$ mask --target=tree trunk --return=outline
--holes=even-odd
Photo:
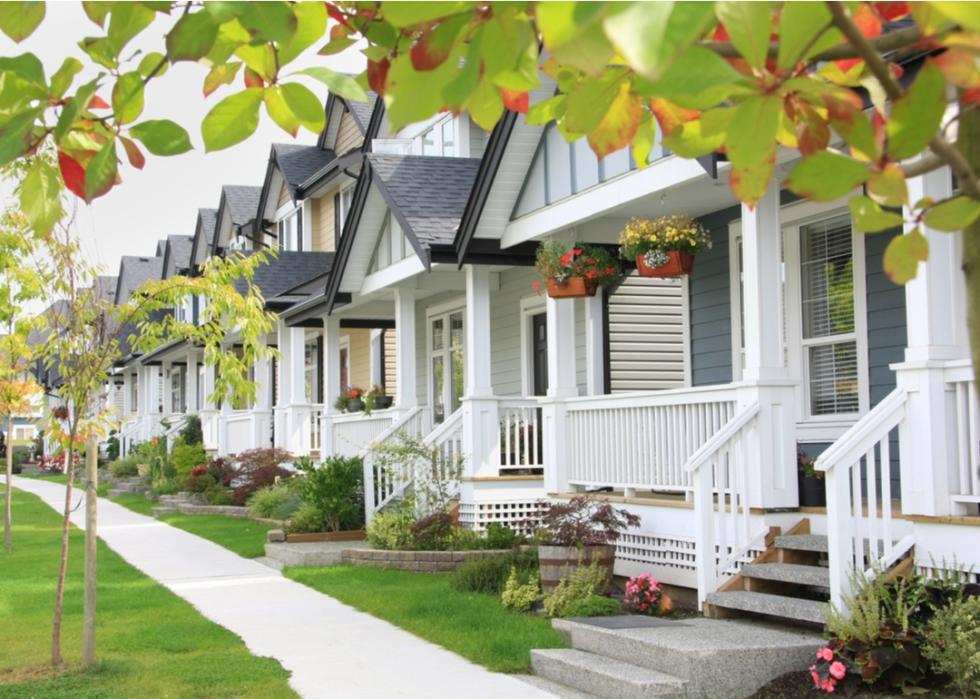
[[[62,665],[61,644],[61,630],[64,592],[68,560],[72,487],[74,475],[74,443],[75,435],[73,431],[70,436],[70,446],[65,455],[67,481],[63,516],[61,550],[52,633],[51,661],[54,666]]]
[[[83,668],[91,668],[96,662],[96,599],[97,563],[97,507],[98,461],[96,436],[92,435],[88,441],[86,467],[86,516],[84,570],[83,652],[82,657]]]
[[[4,544],[6,551],[10,551],[12,547],[12,505],[13,445],[12,440],[13,420],[11,414],[7,420],[6,448],[5,461],[6,465],[5,472],[6,477],[5,500],[4,531]]]
[[[980,221],[976,221],[963,231],[963,267],[966,281],[967,299],[967,324],[973,365],[975,373],[980,366]],[[980,114],[973,104],[960,102],[961,115],[957,140],[959,149],[968,161],[973,172],[980,172]]]

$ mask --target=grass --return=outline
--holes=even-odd
[[[537,648],[559,648],[567,645],[545,618],[513,612],[504,608],[496,596],[456,591],[449,586],[449,575],[346,566],[333,566],[322,568],[287,568],[285,575],[356,608],[388,621],[414,634],[448,649],[491,670],[505,672],[521,672],[530,670],[530,650]]]
[[[83,533],[73,527],[65,601],[63,651],[68,669],[56,672],[49,667],[50,629],[60,546],[60,517],[36,497],[22,491],[14,491],[14,549],[11,553],[0,552],[0,695],[6,699],[26,699],[30,697],[69,697],[76,699],[131,697],[296,697],[287,684],[288,673],[274,660],[252,656],[238,637],[201,616],[193,607],[131,566],[99,541],[99,611],[97,633],[100,663],[94,670],[83,672],[78,669],[81,647]]]
[[[17,477],[29,478],[39,480],[43,480],[53,482],[67,486],[67,475],[63,474],[40,475],[26,474],[18,474]],[[99,497],[106,497],[111,486],[111,483],[99,482],[97,489],[97,493]],[[81,487],[76,474],[75,487]]]

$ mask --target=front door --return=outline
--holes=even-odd
[[[547,394],[548,384],[547,357],[547,332],[546,313],[539,313],[531,317],[532,341],[531,351],[532,367],[532,382],[533,396],[543,396]]]

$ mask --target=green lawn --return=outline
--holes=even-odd
[[[0,695],[6,699],[26,699],[30,697],[70,697],[74,699],[133,697],[295,697],[287,682],[288,674],[274,659],[253,657],[238,637],[201,616],[192,606],[127,564],[100,541],[98,635],[100,666],[91,672],[78,671],[81,644],[83,533],[73,528],[65,602],[63,648],[68,670],[56,674],[49,669],[50,629],[60,545],[60,517],[36,497],[19,490],[14,493],[14,551],[0,553]]]
[[[246,558],[263,557],[267,531],[273,526],[259,524],[249,519],[234,518],[220,515],[194,515],[174,514],[159,518],[164,522],[221,545]],[[113,498],[111,500],[141,514],[150,516],[152,508],[158,506],[156,502],[148,500],[143,495],[126,495]]]
[[[506,672],[528,671],[530,667],[530,650],[537,648],[559,648],[567,645],[546,618],[512,612],[503,607],[496,596],[456,591],[449,586],[448,575],[346,566],[334,566],[322,568],[288,568],[284,573],[289,577],[361,610],[388,621],[434,643],[440,645],[492,670]]]
[[[61,474],[46,475],[42,476],[38,475],[19,474],[15,477],[31,478],[32,479],[49,481],[65,485],[67,484],[67,475]],[[99,482],[97,489],[98,497],[106,497],[112,484],[104,482]],[[81,487],[81,484],[76,474],[75,488]]]

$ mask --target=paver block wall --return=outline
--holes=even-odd
[[[400,551],[351,548],[342,552],[343,564],[425,572],[452,572],[468,560],[505,555],[510,550],[450,551]]]

